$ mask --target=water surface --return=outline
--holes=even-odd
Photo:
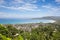
[[[31,23],[41,23],[39,22],[48,23],[53,23],[54,21],[55,20],[51,20],[41,19],[0,19],[0,24],[20,24]]]

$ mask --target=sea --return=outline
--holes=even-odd
[[[0,24],[22,24],[33,23],[42,23],[40,22],[45,23],[54,23],[55,21],[54,20],[50,20],[42,19],[0,19]]]

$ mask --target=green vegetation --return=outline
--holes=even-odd
[[[40,25],[36,28],[31,28],[31,29],[30,33],[29,31],[24,31],[20,29],[19,30],[14,27],[11,25],[3,26],[5,25],[0,24],[0,40],[60,40],[60,25],[54,24],[50,24]]]

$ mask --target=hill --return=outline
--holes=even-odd
[[[60,16],[44,16],[46,17],[36,18],[32,18],[35,19],[41,19],[52,20],[57,21],[54,23],[60,24]]]

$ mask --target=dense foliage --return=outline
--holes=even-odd
[[[41,25],[40,25],[36,28],[31,28],[31,31],[30,32],[16,29],[16,28],[11,25],[5,26],[4,27],[1,23],[0,26],[0,40],[60,40],[60,25],[54,24]]]

